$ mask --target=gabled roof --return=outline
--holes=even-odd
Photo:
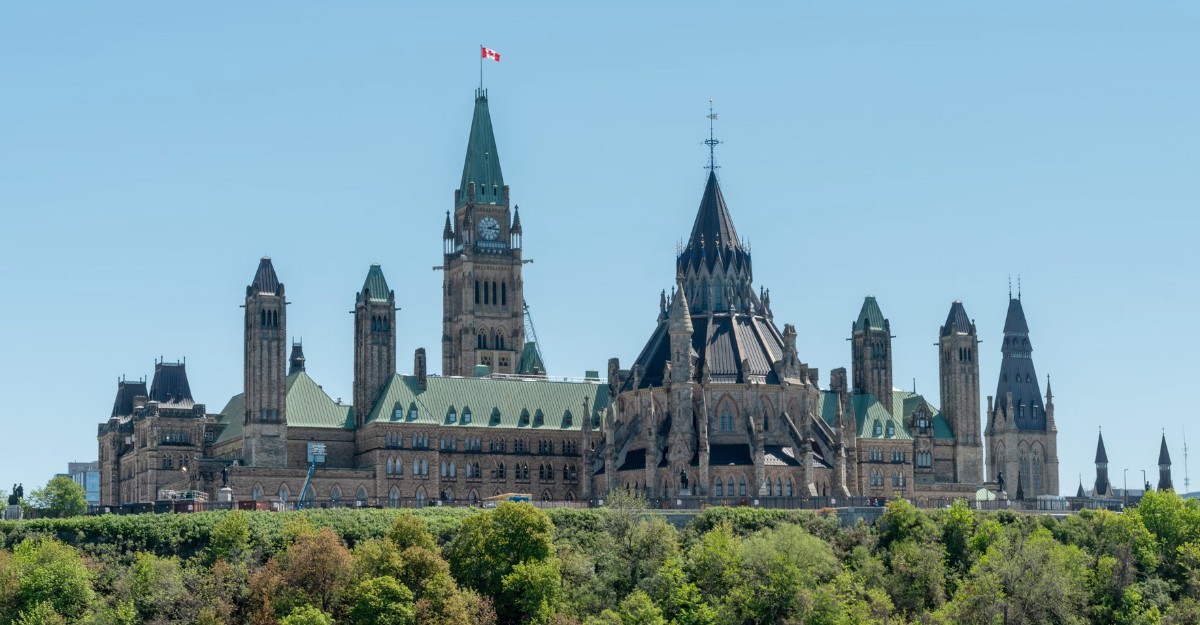
[[[247,290],[249,296],[256,293],[263,294],[279,294],[281,285],[274,269],[270,257],[264,256],[260,261],[260,263],[253,279]]]
[[[341,429],[353,429],[354,425],[352,406],[339,404],[329,397],[304,371],[286,376],[286,420],[289,428],[296,427]],[[245,417],[245,397],[243,392],[232,397],[221,412],[220,423],[226,425],[214,444],[218,445],[242,437]]]
[[[955,301],[952,305],[945,324],[941,327],[941,336],[945,337],[955,334],[969,335],[973,333],[974,329],[974,325],[969,318],[961,301]]]
[[[1095,460],[1096,463],[1107,463],[1108,459],[1101,431],[1098,437],[1098,442]]]
[[[184,407],[190,407],[194,404],[184,364],[180,363],[173,363],[157,362],[148,398],[151,401],[155,401],[162,405],[172,405]]]
[[[887,409],[874,395],[867,393],[855,393],[850,396],[856,425],[856,436],[861,439],[894,440],[913,440],[913,434],[906,421],[920,405],[926,404],[933,420],[933,437],[937,439],[953,439],[954,435],[947,419],[943,413],[919,394],[906,391],[893,390],[893,409],[890,414]],[[836,427],[837,393],[830,391],[821,392],[818,409],[820,417],[831,427]],[[880,425],[880,435],[875,434],[875,423]],[[888,422],[892,424],[893,435],[889,436]]]
[[[868,295],[864,300],[860,313],[853,326],[853,332],[862,332],[867,329],[874,330],[886,330],[887,321],[882,313],[874,296]]]
[[[1159,465],[1170,465],[1171,461],[1164,432],[1162,437],[1158,462]]]
[[[358,302],[370,300],[371,301],[387,302],[389,299],[390,291],[380,265],[376,263],[371,265],[365,280],[364,284],[357,297]]]
[[[148,396],[147,387],[145,381],[130,381],[120,380],[118,383],[118,388],[112,412],[111,417],[118,417],[131,416],[133,413],[133,399],[137,396]]]
[[[581,430],[584,422],[583,408],[586,397],[593,421],[598,420],[609,401],[607,384],[592,382],[571,382],[536,379],[515,379],[427,376],[425,389],[421,389],[416,377],[396,374],[391,378],[367,419],[367,423],[384,422],[448,425],[475,428],[511,428]],[[471,415],[469,423],[464,423],[464,413],[469,409]],[[416,408],[416,418],[410,421],[410,410]]]
[[[504,183],[485,90],[476,90],[475,106],[459,192],[459,205],[467,201],[468,184],[474,181],[477,191],[475,202],[495,204],[502,202]]]

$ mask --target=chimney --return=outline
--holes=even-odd
[[[427,388],[427,379],[426,352],[424,348],[419,348],[415,350],[414,359],[414,365],[413,370],[416,377],[418,386],[423,390]]]

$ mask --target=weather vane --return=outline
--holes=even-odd
[[[714,171],[720,166],[715,165],[715,147],[723,142],[714,138],[713,122],[718,119],[718,115],[713,111],[713,100],[710,98],[710,112],[708,116],[710,128],[710,138],[703,142],[710,148],[710,159],[708,165],[704,168]]]

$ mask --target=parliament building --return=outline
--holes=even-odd
[[[936,407],[927,397],[893,388],[891,326],[874,297],[867,296],[850,327],[851,367],[831,370],[826,381],[798,353],[795,325],[776,323],[768,289],[754,289],[751,252],[738,235],[713,167],[704,186],[691,234],[662,278],[676,282],[670,292],[661,292],[658,319],[646,321],[650,337],[627,368],[616,358],[576,382],[548,379],[537,345],[526,336],[521,219],[503,177],[485,91],[478,90],[462,176],[443,229],[443,326],[440,375],[429,372],[424,348],[414,351],[410,373],[398,374],[396,300],[380,265],[371,265],[353,303],[353,403],[336,402],[307,374],[302,346],[289,341],[285,287],[270,258],[261,259],[244,293],[244,388],[215,413],[193,399],[183,363],[156,362],[152,382],[120,380],[111,416],[98,429],[102,506],[128,506],[189,492],[266,505],[407,506],[443,502],[472,502],[503,493],[524,493],[545,501],[591,501],[618,487],[669,502],[690,498],[712,503],[782,502],[801,497],[931,498],[972,497],[983,487],[1029,498],[1059,493],[1056,425],[1051,391],[1041,394],[1021,298],[1009,298],[998,387],[981,416],[978,331],[961,302],[953,302],[938,332],[940,393]]]

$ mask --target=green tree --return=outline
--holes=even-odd
[[[385,576],[365,580],[356,585],[350,594],[349,621],[354,625],[408,625],[414,622],[413,593],[393,577]]]
[[[733,533],[732,526],[728,521],[724,521],[702,535],[699,541],[689,549],[684,564],[684,568],[690,578],[699,588],[705,598],[709,600],[726,598],[737,582],[740,546],[740,541]]]
[[[437,551],[437,544],[425,521],[414,514],[408,513],[398,515],[385,537],[395,544],[399,550],[403,551],[411,547],[421,547],[431,551]]]
[[[134,605],[143,622],[149,622],[157,620],[174,621],[183,616],[180,612],[180,604],[186,599],[188,592],[184,586],[180,564],[177,558],[161,558],[151,553],[139,552],[130,568],[130,594]]]
[[[48,602],[40,602],[29,609],[20,613],[15,622],[16,625],[66,625],[67,623],[63,616],[56,612],[52,605]]]
[[[949,568],[959,573],[964,573],[968,571],[973,562],[970,546],[970,541],[975,531],[975,520],[974,515],[965,499],[956,499],[948,510],[941,517],[941,532],[942,542],[946,555],[946,563]]]
[[[45,609],[36,607],[44,602],[55,613],[72,622],[81,619],[93,605],[95,595],[92,587],[93,573],[74,549],[56,540],[48,538],[26,539],[16,547],[11,558],[6,566],[0,566],[0,593],[0,624],[16,615],[38,609],[37,614],[46,614]],[[3,588],[8,586],[8,596],[4,597]]]
[[[498,599],[498,612],[505,622],[514,623],[546,623],[558,610],[562,596],[561,581],[561,570],[557,559],[551,558],[546,560],[530,559],[517,564],[502,578],[502,591]]]
[[[353,572],[353,561],[350,554],[338,536],[327,526],[314,533],[301,533],[293,544],[278,558],[280,571],[284,581],[287,585],[301,592],[318,607],[325,611],[331,611],[336,597],[350,580]]]
[[[333,620],[329,614],[313,606],[305,605],[296,608],[292,611],[280,621],[280,625],[333,625]]]
[[[889,592],[896,606],[911,616],[916,616],[941,606],[946,600],[945,577],[946,579],[945,554],[942,546],[936,543],[918,543],[912,540],[907,539],[891,545],[890,560]]]
[[[51,479],[43,488],[34,490],[24,503],[28,509],[36,511],[43,516],[58,518],[82,515],[87,512],[87,504],[85,491],[82,487],[69,477],[60,475]]]
[[[667,625],[662,612],[645,592],[636,590],[625,598],[621,603],[616,613],[622,625]]]
[[[501,594],[503,578],[521,562],[545,560],[553,554],[553,524],[544,512],[527,503],[503,502],[497,509],[469,516],[464,519],[457,535],[448,548],[451,570],[458,581],[495,598]]]
[[[247,514],[239,510],[232,510],[222,516],[211,532],[208,550],[210,562],[220,559],[231,561],[241,560],[249,554],[251,543],[251,537],[249,519]]]

